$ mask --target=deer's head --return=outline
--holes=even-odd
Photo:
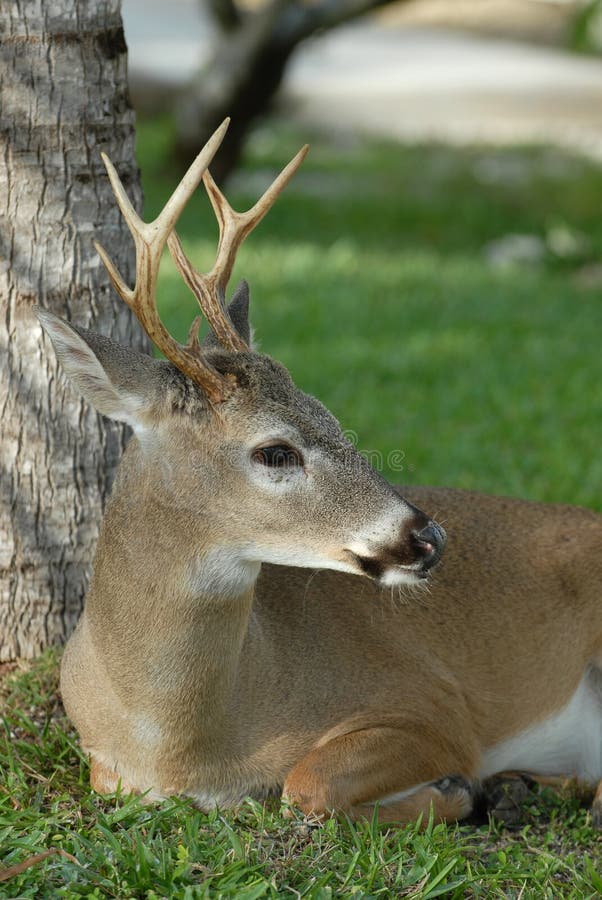
[[[233,558],[254,572],[262,562],[337,569],[369,576],[389,585],[423,581],[440,557],[445,538],[443,530],[400,496],[344,437],[336,420],[320,402],[296,388],[284,366],[252,349],[248,319],[248,289],[243,282],[226,309],[224,298],[237,250],[248,233],[258,224],[305,157],[304,147],[249,212],[234,213],[206,170],[225,132],[226,122],[203,149],[156,220],[146,224],[136,215],[110,162],[105,160],[115,195],[135,241],[137,256],[135,288],[129,289],[101,247],[97,248],[116,288],[167,360],[155,360],[124,348],[106,338],[74,327],[44,310],[38,313],[68,376],[100,413],[129,424],[136,434],[138,465],[147,491],[154,491],[162,504],[180,512],[211,548],[213,566],[231,566]],[[167,332],[158,315],[155,296],[160,257],[166,241],[181,274],[196,297],[212,331],[202,344],[198,340],[199,319],[194,322],[186,345],[179,344]],[[199,275],[185,255],[173,226],[202,177],[221,228],[216,261],[209,274]]]

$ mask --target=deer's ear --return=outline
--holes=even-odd
[[[141,412],[147,404],[151,385],[154,381],[153,360],[134,351],[128,350],[110,339],[71,325],[47,310],[38,309],[37,314],[42,327],[51,340],[62,368],[78,391],[102,414],[116,420],[127,423],[135,429],[142,427]]]
[[[240,337],[253,349],[252,336],[252,330],[249,321],[249,287],[246,281],[242,280],[237,287],[227,308],[230,319]],[[210,349],[221,348],[221,345],[211,330],[203,340],[202,345],[203,349]]]

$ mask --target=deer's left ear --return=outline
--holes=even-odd
[[[152,398],[156,383],[156,361],[149,357],[125,348],[108,338],[71,325],[47,310],[37,309],[37,316],[44,330],[51,340],[58,359],[65,373],[78,391],[102,414],[115,420],[125,422],[136,431],[144,426],[142,415]]]
[[[249,287],[246,281],[242,280],[237,287],[228,305],[227,310],[231,321],[239,335],[251,349],[254,349],[252,329],[249,322]],[[221,348],[221,345],[211,330],[206,336],[202,342],[203,349],[210,349]]]

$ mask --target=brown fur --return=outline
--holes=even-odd
[[[67,707],[92,755],[109,761],[141,790],[200,792],[236,799],[248,792],[259,797],[284,785],[285,793],[307,810],[354,809],[392,793],[454,773],[474,778],[480,752],[564,706],[577,686],[587,662],[602,650],[602,612],[598,589],[602,573],[591,573],[602,557],[602,519],[588,512],[568,507],[537,505],[458,491],[416,488],[403,491],[414,503],[440,511],[451,534],[443,563],[433,576],[430,592],[405,600],[353,575],[264,566],[254,599],[250,594],[233,602],[187,597],[178,591],[174,558],[195,535],[193,521],[173,529],[158,529],[154,520],[130,501],[127,512],[134,532],[144,520],[145,556],[139,557],[135,534],[127,581],[119,567],[112,578],[99,567],[107,594],[99,610],[95,583],[84,619],[65,656],[62,685]],[[131,739],[130,719],[143,712],[161,723],[165,737],[153,754]],[[418,797],[394,810],[383,808],[382,814],[413,818]],[[116,546],[124,540],[111,533],[111,510],[102,540]],[[438,817],[446,817],[447,802],[429,794]],[[98,654],[93,658],[85,620],[92,621]],[[109,696],[118,693],[119,716]]]
[[[101,410],[133,422],[139,436],[128,447],[106,512],[85,612],[64,653],[61,684],[66,707],[93,762],[93,783],[104,790],[120,779],[125,786],[154,795],[189,794],[203,807],[233,805],[247,795],[262,798],[281,791],[308,812],[341,809],[358,816],[383,799],[382,817],[405,820],[433,808],[437,820],[467,814],[471,791],[437,788],[439,780],[452,774],[472,784],[485,751],[560,710],[573,695],[588,666],[602,659],[602,518],[583,509],[518,501],[441,488],[408,488],[397,494],[346,441],[333,417],[318,402],[296,389],[283,366],[259,354],[208,350],[213,369],[235,376],[237,388],[229,399],[213,410],[199,389],[169,365],[115,352],[110,343],[49,318],[46,323],[71,378]],[[408,595],[358,576],[357,534],[383,572],[424,563],[411,535],[430,522],[421,509],[441,515],[450,534],[442,563]],[[294,443],[303,457],[303,469],[271,483],[251,462],[253,446],[271,434]],[[248,559],[289,561],[324,566],[323,570],[264,564],[256,584]],[[413,794],[388,802],[387,798],[416,788]]]

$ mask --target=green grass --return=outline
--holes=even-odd
[[[51,847],[62,851],[3,883],[0,867],[0,898],[80,897],[155,898],[291,898],[370,897],[448,898],[594,898],[602,891],[602,836],[589,825],[588,815],[575,797],[544,793],[525,810],[523,827],[518,832],[504,832],[492,824],[478,829],[441,826],[393,828],[367,822],[354,825],[333,820],[320,825],[302,818],[284,819],[277,807],[265,808],[250,802],[237,813],[203,815],[182,799],[149,806],[132,797],[100,799],[89,790],[87,765],[77,745],[76,736],[63,715],[56,692],[57,659],[51,652],[31,667],[23,667],[0,681],[4,728],[0,734],[0,864],[9,868]]]
[[[602,172],[591,164],[547,148],[453,150],[435,146],[402,148],[389,144],[331,141],[316,137],[304,169],[242,251],[235,275],[248,277],[253,291],[253,320],[263,348],[288,365],[298,384],[323,399],[365,450],[381,452],[384,471],[400,482],[442,483],[547,500],[577,502],[602,510],[602,353],[602,303],[599,289],[580,286],[579,271],[602,252]],[[203,815],[181,800],[146,807],[132,798],[100,799],[89,791],[87,766],[56,695],[57,659],[52,653],[0,680],[4,727],[0,737],[0,865],[11,867],[48,848],[63,850],[5,882],[0,869],[0,897],[237,898],[273,897],[588,898],[602,894],[602,840],[576,796],[543,792],[526,810],[521,831],[502,831],[499,826],[404,828],[331,821],[322,826],[250,803],[237,813]],[[264,180],[284,164],[305,138],[279,126],[255,136],[243,171],[228,190],[236,205],[250,205]],[[150,217],[158,210],[177,179],[168,159],[170,123],[142,123],[139,153]],[[484,244],[512,232],[538,234],[549,245],[541,265],[497,271],[486,264]],[[216,228],[200,191],[182,218],[180,233],[199,267],[210,265]],[[169,264],[161,280],[161,309],[168,326],[183,339],[195,306]],[[588,238],[565,255],[554,251],[554,228]]]
[[[602,252],[602,170],[549,148],[457,151],[435,146],[403,148],[390,144],[359,144],[346,148],[318,139],[298,176],[242,250],[233,278],[246,277],[252,289],[252,318],[262,349],[286,364],[299,386],[318,396],[357,437],[360,448],[381,453],[385,475],[401,483],[443,484],[550,501],[574,502],[602,510],[602,418],[602,290],[580,287],[575,273]],[[545,238],[559,227],[585,237],[588,247],[564,258],[549,250],[540,266],[495,270],[484,259],[483,246],[509,233],[531,233]],[[239,209],[254,202],[263,183],[294,154],[302,139],[283,130],[259,135],[252,145],[245,174],[227,191]],[[156,126],[140,129],[140,155],[149,217],[158,211],[177,178],[156,148]],[[207,199],[200,190],[183,216],[179,229],[192,259],[202,268],[211,264],[216,230]],[[160,285],[161,308],[167,325],[183,340],[195,311],[195,303],[167,258]]]

